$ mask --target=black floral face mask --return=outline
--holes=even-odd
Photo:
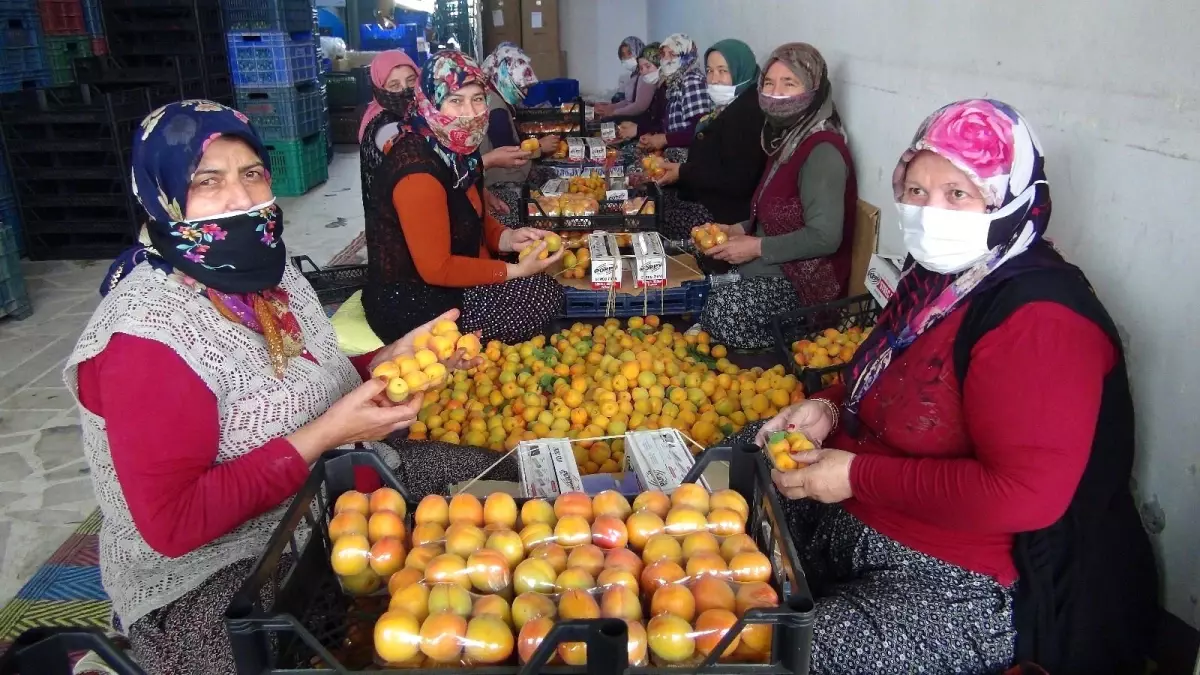
[[[377,86],[373,86],[373,96],[383,109],[405,118],[413,111],[415,96],[412,88],[407,88],[399,92],[393,92]]]

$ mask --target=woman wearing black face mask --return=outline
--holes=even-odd
[[[375,364],[412,350],[413,332],[370,356],[347,360],[311,286],[286,259],[282,215],[272,195],[268,155],[243,114],[207,100],[168,104],[147,117],[134,134],[132,175],[136,195],[149,215],[144,242],[115,261],[100,291],[105,295],[68,361],[64,378],[80,404],[83,444],[104,518],[99,547],[104,586],[140,664],[151,674],[234,673],[222,615],[276,525],[283,509],[325,451],[348,444],[380,440],[414,422],[423,397],[393,407],[382,395],[386,384],[369,376]],[[483,470],[495,460],[489,451],[438,444],[403,444],[403,454],[381,443],[368,443],[416,494],[440,491]],[[358,489],[371,490],[374,486],[363,475]],[[457,309],[438,318],[457,319]]]
[[[372,175],[384,159],[392,141],[401,131],[408,118],[412,114],[413,90],[419,79],[420,71],[414,61],[402,50],[390,50],[379,53],[371,63],[370,72],[373,88],[373,97],[364,113],[359,132],[360,152],[360,168],[362,180],[362,197],[366,210]]]

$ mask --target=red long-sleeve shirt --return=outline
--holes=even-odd
[[[1010,550],[1014,534],[1048,527],[1063,515],[1082,475],[1094,438],[1104,379],[1115,365],[1118,351],[1097,325],[1057,303],[1037,302],[1024,306],[974,344],[965,382],[961,387],[954,367],[953,344],[966,312],[961,308],[914,342],[884,373],[860,405],[861,432],[857,440],[839,429],[824,445],[856,453],[850,476],[854,497],[844,503],[848,511],[879,532],[911,548],[1009,584],[1017,578]],[[839,403],[846,394],[842,386],[818,396]]]
[[[294,495],[308,477],[309,467],[286,438],[274,439],[231,462],[215,463],[220,433],[216,396],[178,354],[161,343],[124,334],[115,334],[101,354],[80,364],[78,372],[79,399],[85,408],[105,420],[110,452],[119,483],[136,527],[150,547],[167,557],[179,557],[222,536]],[[358,489],[368,491],[378,486],[378,476],[356,475]],[[350,359],[363,377],[374,353]],[[306,351],[304,357],[316,360]]]

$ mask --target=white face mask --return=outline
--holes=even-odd
[[[649,84],[655,84],[659,81],[660,73],[659,69],[642,75],[642,80]]]
[[[663,61],[660,66],[660,70],[664,76],[669,77],[679,70],[681,67],[681,59],[677,57],[669,61]]]
[[[996,214],[950,210],[897,203],[905,246],[918,264],[930,271],[942,274],[953,274],[964,271],[985,258],[990,252],[988,241],[991,224]]]
[[[636,59],[631,58],[620,61],[622,65],[626,71],[631,73],[637,68],[638,64]]]
[[[733,101],[736,96],[736,85],[712,84],[708,84],[707,89],[712,102],[716,105],[726,105]]]

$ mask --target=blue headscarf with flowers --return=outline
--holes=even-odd
[[[450,95],[469,85],[486,87],[487,79],[482,69],[469,57],[459,51],[445,50],[433,55],[422,69],[420,83],[415,92],[415,107],[417,114],[410,117],[410,129],[425,138],[434,152],[446,163],[454,175],[456,188],[467,188],[482,177],[482,159],[478,148],[487,132],[488,117],[486,113],[471,117],[455,117],[438,110]]]

